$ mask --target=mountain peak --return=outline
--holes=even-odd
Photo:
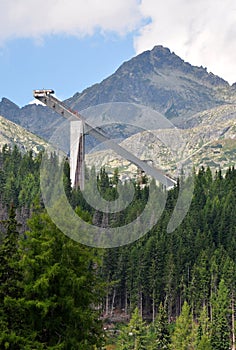
[[[14,103],[8,99],[4,97],[3,97],[0,103],[0,115],[5,116],[3,117],[8,117],[9,113],[10,114],[13,116],[17,116],[19,114],[20,108],[19,106],[18,106]]]
[[[13,102],[7,98],[3,97],[0,103],[1,108],[12,108],[18,110],[20,109],[19,106],[18,106]]]
[[[202,67],[194,66],[189,63],[185,61],[169,49],[161,45],[157,45],[151,50],[147,50],[128,61],[123,63],[117,70],[115,73],[123,75],[130,74],[134,74],[137,78],[152,77],[160,75],[173,76],[173,82],[176,78],[181,76],[185,79],[189,79],[197,82],[203,84],[214,87],[216,86],[220,87],[229,87],[229,84],[223,79],[212,73],[208,73],[207,68]]]
[[[212,73],[208,73],[207,69],[202,66],[196,66],[192,65],[188,62],[185,61],[173,52],[171,52],[169,48],[163,47],[162,45],[158,45],[153,48],[150,52],[150,57],[154,60],[154,64],[156,68],[169,69],[174,70],[172,69],[178,70],[182,72],[187,75],[189,74],[197,79],[203,80],[207,83],[214,86],[216,85],[229,86],[228,82],[216,75]]]
[[[161,56],[159,55],[167,56],[165,55],[170,55],[172,54],[169,48],[165,47],[161,45],[158,45],[154,46],[152,50],[149,51],[156,55]]]
[[[82,112],[89,107],[112,102],[124,102],[143,105],[153,109],[165,116],[178,126],[185,125],[185,121],[197,113],[235,101],[235,84],[231,87],[227,82],[212,73],[208,73],[206,68],[194,66],[182,59],[169,49],[161,45],[157,45],[152,50],[148,50],[125,62],[119,67],[115,73],[105,79],[101,82],[89,87],[65,101],[69,107]],[[30,131],[40,133],[39,135],[47,138],[55,128],[63,120],[56,113],[41,106],[31,105],[20,108],[10,101],[4,98],[0,104],[0,114],[28,129],[30,124]],[[8,105],[9,108],[4,108]]]
[[[67,101],[71,107],[81,111],[88,107],[113,101],[118,102],[126,102],[146,105],[154,109],[163,114],[168,118],[180,118],[179,120],[185,119],[203,110],[211,108],[227,103],[227,99],[230,94],[230,86],[226,81],[212,73],[208,73],[206,68],[191,65],[162,45],[157,45],[152,50],[148,50],[134,57],[120,66],[114,74],[104,80],[100,84],[96,84],[80,93],[77,93]]]

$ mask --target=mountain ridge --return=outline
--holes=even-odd
[[[236,83],[230,86],[228,82],[212,73],[208,73],[206,68],[193,66],[179,57],[169,49],[159,45],[150,50],[144,52],[123,63],[113,74],[102,81],[91,86],[81,92],[77,92],[71,97],[63,101],[71,108],[77,110],[81,113],[90,107],[100,104],[114,102],[126,102],[139,104],[150,107],[162,114],[176,125],[180,127],[186,126],[186,120],[199,112],[225,104],[235,103],[236,99]],[[0,115],[24,127],[28,130],[48,140],[56,129],[63,121],[61,117],[46,107],[32,104],[20,108],[12,102],[4,97],[0,103]]]
[[[80,93],[76,93],[73,97],[65,101],[74,109],[82,110],[90,106],[113,101],[122,102],[139,103],[151,107],[171,119],[178,117],[186,118],[202,110],[210,108],[230,102],[230,97],[235,91],[225,80],[211,73],[208,73],[205,68],[193,66],[174,54],[168,49],[161,46],[155,46],[153,50],[146,51],[128,61],[123,63],[111,76],[103,80],[100,84],[96,84]]]
[[[190,162],[196,169],[203,167],[209,167],[214,171],[221,169],[224,174],[229,167],[235,166],[236,142],[236,105],[235,108],[235,114],[231,113],[231,118],[220,118],[215,122],[213,111],[209,111],[207,117],[208,124],[206,121],[187,129],[178,129],[174,128],[166,129],[159,129],[135,134],[121,142],[121,146],[128,150],[141,159],[151,161],[153,166],[159,169],[175,178],[179,175],[180,166]],[[109,172],[113,172],[117,168],[121,169],[127,176],[134,177],[138,170],[135,166],[110,150],[100,151],[86,155],[86,164],[90,167],[94,166],[98,169],[105,167]]]
[[[6,145],[13,148],[16,145],[22,152],[26,152],[31,150],[35,153],[37,153],[45,148],[47,144],[44,140],[41,139],[37,136],[31,133],[19,125],[8,120],[0,115],[0,148]]]
[[[199,136],[206,128],[207,124],[212,125],[214,131],[214,123],[217,122],[224,130],[224,125],[228,125],[228,119],[234,121],[236,116],[236,82],[232,86],[226,81],[212,73],[208,73],[206,68],[194,66],[182,59],[169,49],[159,45],[134,57],[123,63],[115,72],[100,83],[95,84],[81,92],[77,92],[71,97],[64,101],[68,107],[78,111],[95,125],[96,121],[104,123],[109,120],[107,105],[117,105],[117,103],[123,103],[134,107],[143,106],[153,111],[154,117],[152,121],[152,129],[161,124],[158,113],[175,126],[185,129],[198,128]],[[30,104],[20,108],[10,100],[3,98],[0,104],[0,115],[21,126],[44,139],[49,140],[53,133],[63,123],[64,119],[49,108],[41,105]],[[140,114],[128,113],[122,119],[123,123],[136,125],[140,120]],[[116,137],[122,132],[122,128],[117,128]],[[145,113],[141,121],[145,127]],[[130,130],[126,130],[126,136],[130,136]]]

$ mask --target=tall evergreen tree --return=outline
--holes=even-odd
[[[230,328],[229,324],[230,306],[230,302],[229,291],[227,288],[223,279],[221,279],[218,289],[213,301],[213,317],[212,324],[211,343],[214,350],[228,350],[230,347]]]
[[[196,333],[196,329],[193,322],[192,316],[190,312],[190,308],[187,302],[184,302],[180,316],[177,318],[175,328],[173,334],[172,333],[171,349],[176,350],[189,350],[194,349]]]
[[[205,306],[204,306],[201,312],[199,319],[197,333],[197,344],[196,349],[199,350],[212,350],[210,334],[210,322],[207,314],[207,310]]]
[[[161,303],[158,310],[158,313],[155,320],[154,327],[154,333],[155,339],[152,350],[166,350],[170,349],[170,336],[168,320],[167,314],[164,307],[162,303]]]
[[[119,350],[146,350],[148,347],[148,343],[149,339],[148,338],[147,327],[141,316],[140,317],[138,308],[135,308],[134,312],[128,325],[123,327],[119,336],[118,349]]]
[[[101,343],[101,325],[95,308],[98,304],[101,290],[97,275],[95,262],[93,256],[89,250],[68,238],[58,230],[45,213],[35,215],[29,222],[30,231],[26,233],[28,238],[21,242],[21,254],[20,267],[24,272],[22,284],[22,295],[15,300],[21,319],[20,326],[14,328],[17,336],[22,336],[26,339],[30,339],[31,343],[26,343],[29,349],[69,349],[73,350],[86,349],[92,349]],[[25,344],[19,349],[27,348]]]
[[[22,271],[19,265],[20,258],[19,249],[19,241],[18,224],[16,218],[15,207],[11,205],[8,219],[4,221],[4,225],[6,228],[6,233],[0,247],[0,349],[13,349],[20,350],[24,342],[20,330],[19,332],[22,319],[22,314],[19,310],[19,306],[16,301],[17,299],[21,297],[22,289],[19,284],[22,279]]]

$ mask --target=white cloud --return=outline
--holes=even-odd
[[[80,37],[91,35],[98,31],[104,34],[112,32],[123,35],[138,29],[140,34],[134,38],[134,44],[137,54],[159,44],[167,47],[181,57],[192,64],[205,66],[211,71],[232,83],[236,81],[236,5],[235,0],[131,0],[53,0],[40,2],[29,0],[0,0],[0,45],[10,39],[19,38],[34,38],[38,43],[42,42],[45,36],[52,35],[72,35]],[[144,25],[143,19],[150,18],[149,24]]]
[[[0,5],[0,42],[2,43],[8,39],[25,37],[28,38],[42,38],[46,35],[58,34],[73,35],[82,37],[93,34],[96,29],[102,32],[113,31],[121,35],[133,30],[137,28],[141,20],[140,5],[138,0],[56,0],[44,1],[20,0],[1,0]]]
[[[143,0],[141,6],[142,15],[151,17],[151,22],[140,30],[140,35],[135,38],[135,47],[137,54],[148,49],[152,49],[155,45],[160,44],[168,47],[179,56],[192,64],[206,66],[208,70],[222,77],[232,83],[236,81],[236,5],[235,0],[164,0]]]

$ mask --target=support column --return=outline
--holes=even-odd
[[[83,121],[79,120],[75,120],[77,121],[71,121],[70,124],[70,175],[71,183],[73,188],[78,188],[79,186],[82,191],[84,188],[84,125]]]

